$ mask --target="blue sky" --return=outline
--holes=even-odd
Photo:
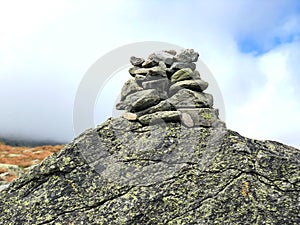
[[[104,54],[120,46],[141,41],[160,41],[172,43],[187,48],[193,48],[200,53],[201,60],[208,66],[221,88],[226,108],[226,119],[227,127],[237,131],[246,136],[261,139],[272,139],[300,148],[300,121],[299,117],[300,107],[300,63],[300,2],[285,0],[252,0],[178,1],[149,1],[133,0],[123,1],[119,0],[103,1],[63,0],[41,1],[36,0],[20,1],[0,1],[0,96],[1,100],[0,123],[0,136],[11,136],[24,138],[53,139],[60,141],[69,141],[73,138],[72,111],[76,90],[83,76],[90,66]],[[100,123],[106,119],[113,110],[110,103],[115,101],[115,97],[104,96],[99,101],[95,120]],[[122,86],[122,82],[113,81],[115,87]],[[115,93],[108,93],[109,96],[115,96]]]

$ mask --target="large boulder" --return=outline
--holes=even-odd
[[[97,128],[88,130],[82,134],[58,153],[51,156],[0,192],[0,224],[19,225],[28,225],[47,224],[51,225],[68,224],[150,224],[209,224],[300,224],[300,211],[300,150],[272,141],[258,141],[244,137],[233,131],[220,127],[195,127],[187,128],[179,122],[173,123],[163,122],[143,127],[140,123],[118,118],[108,120]]]

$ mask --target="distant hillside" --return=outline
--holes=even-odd
[[[35,140],[30,140],[18,139],[8,138],[0,137],[0,142],[2,142],[6,144],[7,145],[19,147],[19,146],[34,147],[48,145],[53,145],[51,146],[60,145],[64,145],[65,143],[53,141],[51,140],[43,140],[39,141]]]

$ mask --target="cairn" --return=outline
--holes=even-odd
[[[129,59],[133,67],[129,68],[129,73],[133,78],[128,80],[124,85],[121,92],[121,101],[115,106],[119,110],[127,110],[122,116],[131,121],[138,121],[145,126],[160,120],[167,122],[181,122],[188,127],[195,127],[199,126],[208,127],[212,127],[225,126],[225,123],[220,120],[218,109],[213,109],[213,95],[203,92],[208,88],[208,83],[201,79],[200,73],[196,69],[196,64],[199,54],[192,49],[186,49],[178,53],[174,50],[161,51],[151,54],[147,60],[133,56]]]

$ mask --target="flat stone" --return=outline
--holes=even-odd
[[[174,62],[171,67],[170,66],[169,72],[174,73],[178,70],[185,68],[189,68],[193,71],[195,70],[196,66],[196,64],[195,63],[179,62]]]
[[[154,67],[150,69],[149,69],[147,74],[146,75],[147,80],[150,80],[163,78],[167,78],[166,70],[164,70],[159,67]]]
[[[202,80],[183,80],[185,81],[181,81],[177,82],[170,86],[169,93],[171,95],[175,94],[177,92],[181,89],[188,89],[196,91],[201,92],[207,89],[208,85],[208,83]]]
[[[184,68],[182,69],[181,69],[175,72],[171,77],[171,82],[176,82],[184,80],[191,79],[192,77],[190,76],[194,73],[193,72],[190,68]]]
[[[157,90],[153,89],[150,89],[146,90],[138,91],[129,95],[122,101],[115,106],[119,110],[126,110],[130,112],[134,112],[143,110],[147,108],[155,105],[159,103],[161,99],[159,94]]]
[[[155,61],[150,59],[147,59],[142,65],[143,68],[150,68],[158,65],[158,62]]]
[[[181,109],[176,109],[179,111],[184,115],[185,114],[191,115],[190,116],[193,121],[194,125],[195,126],[212,127],[216,127],[220,124],[218,123],[219,119],[218,117],[219,113],[217,109],[205,108],[185,108]]]
[[[156,112],[151,114],[147,114],[138,118],[139,122],[144,125],[148,125],[151,123],[153,123],[158,122],[162,120],[166,122],[179,122],[181,119],[181,112],[177,111],[159,111],[161,112]]]
[[[175,56],[175,61],[180,62],[188,62],[186,63],[196,62],[198,60],[199,54],[192,49],[186,49],[184,50]]]
[[[146,81],[142,83],[142,87],[145,89],[155,89],[159,91],[160,92],[164,92],[168,91],[169,85],[169,80],[167,78],[163,78],[163,79],[154,80],[148,81]]]
[[[131,56],[130,61],[131,64],[135,66],[142,66],[142,65],[145,61],[145,59],[136,57],[135,56]]]
[[[194,122],[192,118],[189,114],[185,113],[182,113],[181,118],[182,123],[186,126],[188,127],[192,127],[194,126]]]
[[[143,88],[139,86],[135,79],[128,79],[130,80],[126,81],[122,88],[121,93],[121,100],[124,100],[125,98],[125,97],[134,92],[143,90]]]
[[[133,73],[137,75],[137,74],[141,75],[145,75],[149,72],[150,68],[139,68],[133,71]],[[154,66],[153,69],[155,68]]]
[[[207,108],[207,107],[211,108],[213,105],[213,98],[211,94],[201,92],[201,93],[187,89],[181,89],[175,94],[167,100],[171,105],[177,109],[178,108]]]
[[[130,75],[134,77],[136,76],[136,75],[135,71],[141,68],[139,67],[134,66],[134,67],[129,68],[129,70],[128,70]]]
[[[149,80],[153,78],[150,77],[167,77],[166,73],[166,69],[165,64],[160,64],[160,66],[157,66],[149,68],[142,68],[136,67],[130,68],[130,70],[129,71],[132,76],[142,75],[147,76],[148,81]]]
[[[122,117],[130,121],[136,121],[137,119],[137,114],[128,112],[127,112],[123,114]]]
[[[166,52],[174,56],[178,53],[174,50],[166,50],[163,52]]]
[[[172,65],[174,61],[174,55],[171,54],[165,51],[161,51],[154,53],[149,56],[149,60],[150,59],[157,62],[161,61],[165,63],[167,65]]]
[[[148,108],[142,111],[136,112],[137,115],[140,116],[147,114],[156,113],[154,112],[163,111],[173,111],[174,109],[170,103],[166,100],[164,100],[160,102],[156,105]]]

